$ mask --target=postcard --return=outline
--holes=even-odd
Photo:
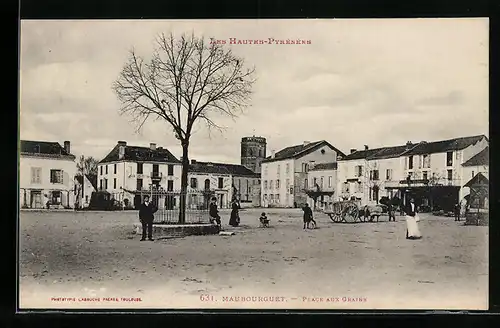
[[[19,148],[18,293],[19,310],[61,309],[202,309],[457,310],[488,310],[489,137],[488,132],[489,23],[488,18],[426,19],[177,20],[21,20],[20,42],[20,144]]]

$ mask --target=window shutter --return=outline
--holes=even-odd
[[[60,173],[62,177],[61,176],[62,183],[66,186],[68,186],[69,180],[69,174],[61,170]]]

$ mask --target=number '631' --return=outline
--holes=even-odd
[[[200,297],[200,301],[212,301],[214,300],[213,296],[206,294],[201,294]]]

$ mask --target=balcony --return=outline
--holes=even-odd
[[[162,178],[162,173],[160,172],[151,172],[151,175],[150,176],[152,181],[160,181]]]

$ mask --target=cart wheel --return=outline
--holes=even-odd
[[[351,223],[355,223],[358,219],[359,215],[359,211],[358,207],[354,204],[350,204],[345,208],[344,215],[346,222]]]

